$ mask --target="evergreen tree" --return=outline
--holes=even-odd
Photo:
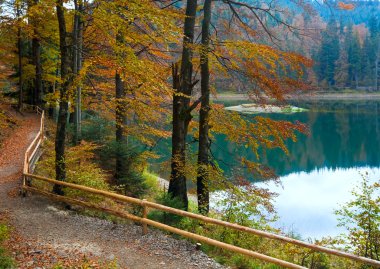
[[[316,73],[318,77],[319,82],[321,82],[327,86],[335,86],[335,79],[334,79],[336,67],[336,62],[339,58],[339,46],[340,48],[339,42],[338,27],[335,19],[334,18],[329,21],[326,30],[322,34],[322,40],[320,49],[317,55],[317,59],[315,60],[319,62],[316,68]]]
[[[372,72],[371,72],[373,79],[374,84],[373,85],[374,90],[378,90],[379,88],[380,66],[379,68],[380,62],[380,24],[379,20],[378,15],[377,13],[374,13],[371,17],[369,21],[369,27],[371,43],[371,52],[370,50],[371,56],[370,60]]]
[[[347,28],[347,31],[345,35],[345,48],[347,52],[348,58],[347,57],[348,63],[348,79],[347,84],[348,86],[358,88],[358,84],[360,65],[360,44],[358,35],[357,31],[355,34],[353,31],[352,23],[350,23]]]
[[[369,87],[368,86],[373,84],[372,67],[371,60],[376,56],[372,55],[374,51],[372,48],[373,47],[370,39],[368,35],[365,40],[361,49],[360,64],[360,80],[363,86]]]

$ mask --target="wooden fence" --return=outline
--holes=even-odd
[[[37,109],[37,113],[41,114],[41,123],[39,132],[25,153],[25,159],[23,177],[23,190],[40,194],[56,200],[85,207],[104,212],[123,218],[125,218],[142,224],[144,235],[148,232],[148,225],[195,240],[195,241],[222,248],[227,250],[288,268],[293,268],[297,269],[305,267],[272,257],[250,250],[242,248],[216,240],[176,228],[148,219],[147,213],[149,208],[163,211],[169,213],[198,220],[207,223],[217,225],[228,228],[266,238],[276,240],[306,248],[316,252],[320,252],[345,258],[360,262],[380,268],[380,261],[374,260],[368,258],[313,244],[280,235],[259,230],[220,220],[166,206],[152,202],[92,188],[76,184],[56,180],[32,174],[32,168],[37,158],[37,152],[43,140],[44,124],[44,111]],[[42,181],[102,196],[110,199],[140,206],[144,209],[141,217],[124,212],[102,207],[83,201],[63,196],[58,195],[32,187],[27,182],[32,179]]]
[[[33,173],[35,164],[39,157],[41,153],[40,151],[40,147],[43,141],[44,137],[44,128],[45,114],[44,110],[43,110],[37,106],[29,106],[32,110],[36,111],[37,114],[41,115],[40,122],[40,127],[38,132],[34,139],[27,149],[24,156],[23,177],[23,186],[27,185],[26,184],[26,179],[25,174]]]

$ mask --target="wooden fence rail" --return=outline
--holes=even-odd
[[[305,267],[255,252],[251,250],[245,249],[186,231],[176,228],[148,219],[147,216],[148,208],[155,209],[185,217],[199,220],[206,223],[218,225],[262,237],[276,240],[310,249],[312,250],[346,258],[371,265],[380,268],[380,261],[374,260],[348,253],[305,242],[291,238],[263,231],[216,219],[151,202],[110,192],[96,189],[76,184],[56,180],[32,174],[29,169],[30,162],[33,158],[33,154],[35,154],[43,139],[44,117],[44,113],[42,110],[41,115],[41,125],[39,133],[38,133],[25,154],[23,190],[38,193],[56,200],[78,205],[105,212],[143,224],[143,234],[147,233],[147,225],[152,226],[170,232],[201,242],[251,257],[288,268],[305,268]],[[27,180],[31,179],[38,180],[98,195],[119,201],[141,206],[143,209],[143,217],[139,217],[131,214],[97,206],[86,202],[58,195],[35,188],[27,185]]]
[[[39,156],[37,153],[40,148],[42,141],[43,143],[44,133],[44,127],[45,115],[44,110],[43,110],[37,106],[34,106],[28,105],[31,109],[36,111],[36,113],[41,115],[40,122],[40,126],[39,130],[37,134],[27,149],[24,156],[24,160],[23,173],[24,175],[33,172],[34,168],[34,166]],[[26,178],[27,177],[23,176],[23,185],[26,185]]]

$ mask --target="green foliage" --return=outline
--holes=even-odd
[[[147,169],[145,169],[142,174],[142,176],[146,186],[147,186],[147,195],[150,196],[156,196],[160,191],[158,179],[158,176],[152,173],[147,171]]]
[[[345,227],[348,233],[342,236],[343,241],[348,251],[352,251],[356,254],[378,260],[380,259],[380,212],[379,183],[371,184],[368,174],[362,175],[362,180],[359,186],[352,191],[353,198],[354,199],[342,206],[343,207],[335,212],[339,217],[339,226]]]
[[[268,224],[277,218],[276,217],[270,203],[271,194],[263,192],[258,192],[254,195],[255,191],[248,186],[244,187],[230,188],[229,190],[222,193],[217,206],[219,210],[216,216],[226,221],[257,229],[270,231],[275,232]],[[223,227],[214,225],[205,225],[203,231],[204,234],[222,242],[257,251],[261,253],[268,253],[273,245],[265,239],[246,233]],[[206,250],[212,255],[217,256],[219,261],[237,268],[272,268],[256,260],[249,259],[247,257],[212,247],[206,247]]]
[[[148,218],[173,226],[180,227],[181,223],[184,219],[184,217],[162,211],[154,210],[150,212],[149,211]],[[161,192],[156,198],[156,202],[167,206],[175,208],[182,209],[185,207],[179,198],[172,198],[171,195],[165,192]]]
[[[98,147],[91,143],[84,143],[80,144],[80,145],[68,148],[66,154],[66,164],[67,182],[78,184],[102,190],[109,190],[111,189],[107,181],[107,174],[97,165],[93,161],[94,156],[94,151]],[[52,142],[47,139],[43,146],[44,150],[44,154],[41,160],[37,164],[36,170],[37,174],[41,174],[50,178],[55,178],[55,171],[54,167],[55,159],[54,148]],[[75,198],[87,198],[95,201],[99,201],[100,197],[77,190],[69,189],[71,188],[65,188],[65,195]],[[36,186],[50,190],[51,186],[45,184],[37,181],[33,182]]]
[[[0,243],[4,242],[7,238],[8,239],[9,234],[9,230],[7,226],[3,224],[0,224]]]
[[[331,19],[328,24],[326,31],[323,32],[322,36],[322,40],[320,49],[316,58],[319,59],[318,65],[314,66],[317,68],[315,70],[318,77],[319,81],[325,80],[328,86],[335,86],[335,81],[334,77],[336,68],[336,62],[339,57],[339,43],[338,28],[335,19]]]
[[[117,186],[126,196],[142,197],[147,191],[148,187],[144,179],[143,174],[144,169],[145,165],[144,161],[142,157],[142,152],[135,146],[129,146],[125,141],[119,142],[112,140],[107,143],[102,149],[100,155],[103,164],[113,165],[117,158],[120,161],[119,168],[115,177]]]
[[[85,115],[87,119],[83,122],[82,131],[82,139],[98,145],[93,151],[95,154],[93,159],[97,160],[105,170],[115,171],[115,163],[117,167],[117,171],[114,176],[115,180],[113,182],[116,190],[126,195],[140,198],[147,194],[149,187],[143,174],[146,166],[144,153],[139,146],[130,146],[126,141],[116,142],[113,137],[114,123],[92,111],[88,111]],[[133,145],[140,145],[133,140]]]
[[[82,124],[82,139],[88,141],[93,142],[99,144],[105,143],[109,138],[112,134],[112,127],[113,123],[106,119],[97,115],[90,115],[93,114],[88,112],[86,117],[88,118],[84,120]]]
[[[15,268],[15,264],[14,260],[10,257],[8,252],[7,251],[2,245],[4,241],[8,239],[9,235],[9,229],[7,225],[3,224],[0,223],[0,268],[4,269],[8,269]]]

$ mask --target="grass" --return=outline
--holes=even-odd
[[[11,256],[10,255],[7,249],[5,248],[4,243],[9,237],[9,235],[10,231],[8,226],[4,223],[0,223],[0,268],[4,269],[8,269],[15,268],[15,262]]]
[[[143,177],[148,187],[149,192],[153,193],[154,194],[158,192],[160,188],[159,187],[158,175],[155,174],[145,169],[143,173]]]

